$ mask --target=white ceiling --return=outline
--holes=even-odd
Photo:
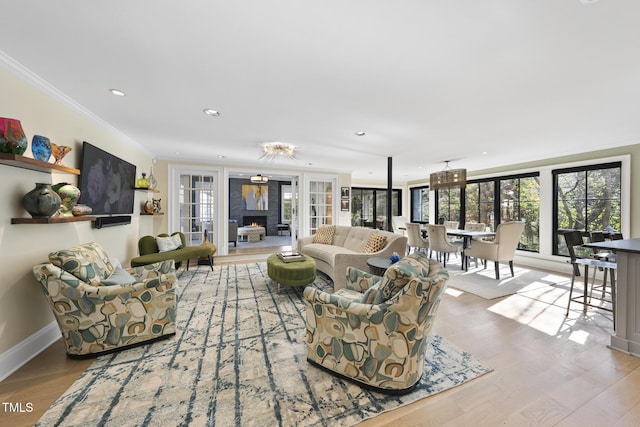
[[[150,1],[23,0],[3,2],[0,29],[0,54],[12,59],[162,159],[180,159],[263,166],[270,162],[258,159],[261,143],[278,140],[300,147],[296,160],[278,159],[278,168],[352,172],[355,180],[386,179],[387,157],[392,156],[394,180],[419,180],[444,167],[444,160],[452,160],[451,166],[475,170],[592,150],[640,143],[640,0],[427,0],[278,0],[156,0]],[[118,98],[107,91],[111,88],[123,89],[128,96]],[[219,111],[220,117],[208,117],[201,111],[208,107]],[[354,136],[356,131],[366,131],[363,137]]]

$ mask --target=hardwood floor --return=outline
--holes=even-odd
[[[439,310],[434,327],[434,331],[491,366],[495,371],[460,386],[363,422],[360,426],[599,426],[640,426],[640,359],[607,348],[612,324],[610,313],[592,309],[584,317],[578,304],[574,305],[568,319],[564,315],[568,290],[560,287],[543,286],[535,290],[494,300],[488,300],[450,288]],[[0,384],[0,399],[4,402],[32,402],[34,412],[16,414],[5,411],[0,418],[0,425],[31,426],[47,408],[90,364],[91,360],[78,361],[65,358],[63,344],[59,341]]]

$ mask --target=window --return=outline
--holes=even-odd
[[[494,231],[495,217],[495,180],[467,183],[465,190],[465,223],[469,222],[478,223],[484,223],[490,230]]]
[[[622,222],[621,205],[621,162],[610,163],[563,169],[553,170],[554,198],[554,244],[553,253],[557,255],[567,255],[565,244],[562,234],[563,230],[574,229],[586,232],[595,231],[620,231]]]
[[[411,189],[411,214],[410,221],[413,222],[425,223],[429,223],[429,202],[430,192],[428,187],[418,187]]]
[[[517,221],[521,221],[525,223],[525,227],[519,244],[518,249],[524,250],[539,251],[539,225],[540,203],[540,188],[539,177],[536,173],[536,176],[523,176],[511,178],[500,179],[499,183],[500,187],[500,222]]]
[[[362,226],[366,227],[386,230],[387,226],[386,220],[387,212],[387,189],[356,188],[352,188],[351,201],[351,219],[352,226]],[[401,200],[401,190],[392,190],[392,216],[397,216],[401,215],[399,200]]]
[[[438,208],[439,218],[457,221],[464,217],[464,223],[460,223],[461,228],[467,222],[485,223],[488,228],[494,231],[499,223],[510,221],[525,221],[525,228],[518,247],[519,250],[539,251],[539,231],[540,197],[539,172],[528,174],[498,177],[480,180],[472,180],[467,182],[464,192],[464,199],[460,200],[459,189],[438,190]]]
[[[461,202],[461,190],[458,186],[453,188],[441,189],[436,192],[437,200],[437,211],[438,223],[443,223],[443,221],[458,221],[462,226],[461,216],[461,212],[463,208]]]

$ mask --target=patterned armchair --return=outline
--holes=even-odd
[[[313,364],[372,389],[391,394],[401,394],[411,391],[417,384],[423,375],[426,345],[440,301],[446,288],[448,273],[437,261],[429,259],[425,254],[416,251],[389,267],[382,278],[351,267],[347,271],[347,287],[330,294],[311,287],[304,289],[307,330],[307,359]]]
[[[125,270],[113,265],[105,252],[98,243],[87,243],[68,249],[50,253],[48,263],[42,263],[33,267],[33,273],[40,284],[59,326],[69,356],[90,356],[128,347],[175,334],[176,304],[175,285],[177,284],[174,261],[170,260]]]

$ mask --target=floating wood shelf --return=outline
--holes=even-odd
[[[42,161],[31,158],[9,153],[0,153],[0,164],[2,164],[42,172],[50,172],[53,170],[76,175],[80,175],[80,170],[68,167]]]
[[[150,192],[155,193],[160,193],[160,191],[156,189],[152,189],[146,188],[135,187],[135,190],[142,191]]]
[[[140,215],[149,216],[155,216],[164,215],[164,213],[149,213],[141,212]]]
[[[84,216],[62,217],[34,218],[11,218],[11,224],[45,224],[66,223],[70,222],[91,221],[96,219],[96,216],[86,215]]]

